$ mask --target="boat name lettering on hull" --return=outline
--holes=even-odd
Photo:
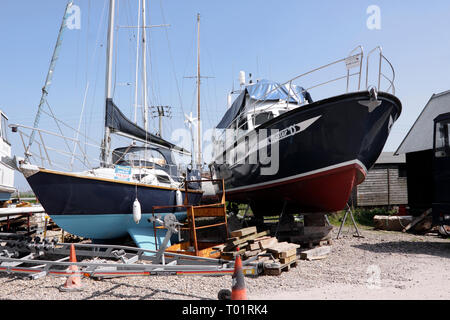
[[[220,150],[216,150],[216,164],[224,164],[225,161],[230,167],[243,164],[258,164],[258,159],[260,164],[265,165],[261,167],[261,175],[272,175],[277,174],[279,167],[279,142],[297,134],[305,130],[315,122],[322,117],[321,115],[292,125],[282,130],[274,129],[261,129],[244,134],[238,139],[237,146],[229,148],[224,152]],[[228,140],[233,140],[237,133],[232,129],[227,129],[226,140],[225,145],[229,146],[234,144],[228,144]]]
[[[318,120],[322,116],[318,116],[298,123],[290,126],[269,137],[271,143],[277,142],[299,133],[305,130],[311,125]]]

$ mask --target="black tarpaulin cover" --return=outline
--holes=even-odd
[[[301,103],[304,101],[304,96],[306,92],[302,87],[293,85],[289,88],[285,85],[281,85],[273,81],[263,79],[254,84],[252,84],[246,87],[235,100],[232,105],[227,111],[220,122],[217,126],[218,129],[226,129],[230,124],[242,110],[245,106],[245,100],[246,94],[255,101],[276,101],[289,99],[289,103],[297,103],[299,99]]]
[[[107,99],[106,104],[106,110],[105,125],[110,128],[114,132],[121,132],[132,136],[136,138],[147,142],[187,153],[189,152],[155,135],[145,131],[144,129],[138,126],[128,119],[113,102],[112,99]]]
[[[217,128],[222,129],[226,129],[229,125],[241,111],[243,108],[245,104],[245,98],[247,92],[245,88],[235,100],[232,105],[227,111],[223,117],[221,121],[217,126]]]

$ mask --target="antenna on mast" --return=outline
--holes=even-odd
[[[158,134],[162,139],[162,118],[165,117],[171,118],[172,116],[171,111],[171,107],[169,106],[153,106],[151,107],[155,110],[152,111],[152,118],[158,117],[159,119],[159,130]]]

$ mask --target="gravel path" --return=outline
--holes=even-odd
[[[255,278],[245,278],[248,299],[280,299],[284,300],[301,299],[450,299],[450,240],[432,236],[421,236],[392,232],[363,230],[364,238],[360,239],[344,233],[344,237],[334,241],[331,255],[326,259],[318,261],[299,261],[298,266],[279,276],[262,276]],[[36,280],[30,280],[17,276],[0,273],[0,299],[29,299],[33,300],[48,299],[56,300],[129,299],[134,300],[147,299],[217,299],[217,292],[223,288],[231,289],[231,276],[206,277],[186,276],[135,277],[100,280],[82,279],[84,290],[80,292],[62,293],[58,288],[65,282],[65,278],[57,277],[48,277]]]

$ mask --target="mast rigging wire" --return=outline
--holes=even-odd
[[[184,111],[183,104],[181,94],[179,86],[175,69],[174,64],[170,42],[167,29],[165,29],[165,32],[168,45],[169,56],[172,66],[172,70],[175,80],[178,95],[179,99],[180,106],[182,110],[183,114],[185,114],[185,109]],[[160,0],[160,6],[163,23],[166,24],[166,21],[164,11],[162,4],[162,0]]]

